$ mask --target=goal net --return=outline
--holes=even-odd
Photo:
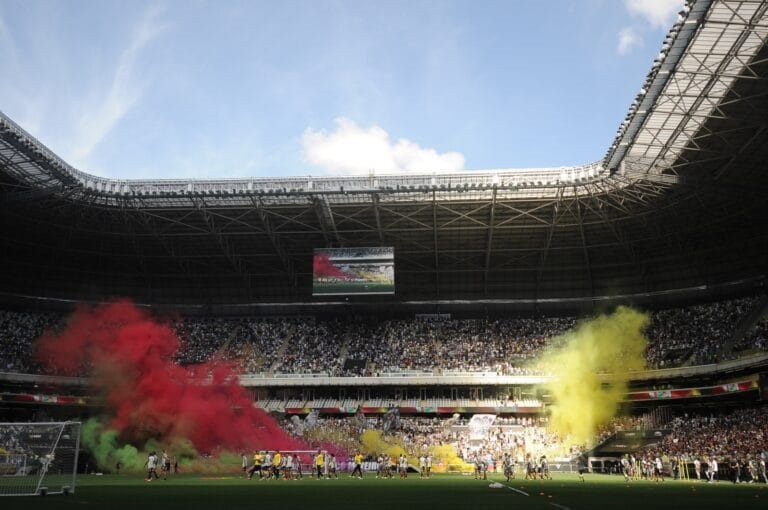
[[[0,496],[44,495],[49,494],[74,494],[81,426],[80,422],[50,422],[48,423],[0,423]]]

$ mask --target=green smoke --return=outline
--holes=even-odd
[[[145,460],[136,447],[129,444],[119,445],[118,432],[107,427],[95,418],[90,418],[82,427],[82,444],[94,457],[99,467],[109,469],[113,469],[119,461],[123,469],[130,471],[137,471],[143,468]]]
[[[188,472],[206,473],[238,470],[241,459],[238,452],[216,451],[214,455],[206,456],[201,456],[188,439],[180,438],[174,438],[167,444],[151,439],[140,449],[133,445],[121,443],[118,431],[109,427],[95,418],[91,418],[83,426],[81,434],[83,448],[92,454],[99,468],[108,471],[114,470],[118,462],[121,464],[121,471],[132,472],[139,472],[144,471],[148,452],[155,451],[159,453],[164,449],[168,451],[169,455],[177,459],[181,472]]]

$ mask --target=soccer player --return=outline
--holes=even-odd
[[[422,479],[426,477],[426,458],[424,454],[422,454],[419,458],[420,478],[423,478]]]
[[[731,481],[735,484],[740,483],[740,464],[738,459],[735,453],[730,460],[730,467]]]
[[[749,474],[750,478],[749,483],[754,483],[758,479],[757,468],[757,464],[754,458],[750,456],[747,461],[747,467]]]
[[[272,462],[272,466],[271,471],[272,475],[276,480],[279,479],[280,470],[282,463],[282,455],[278,449],[273,455]]]
[[[293,464],[294,458],[292,454],[287,454],[283,456],[283,464],[284,480],[291,480],[293,477],[292,473],[293,469]]]
[[[509,453],[504,453],[502,462],[503,472],[504,476],[506,477],[506,481],[509,482],[514,478],[514,471],[511,456]]]
[[[678,459],[676,456],[672,456],[670,462],[670,466],[671,474],[674,480],[678,480],[679,478],[679,464]]]
[[[664,482],[663,470],[663,466],[662,461],[658,453],[654,461],[654,467],[655,465],[654,474],[654,481],[659,481]]]
[[[320,449],[318,450],[314,458],[314,464],[316,468],[316,479],[321,479],[323,475],[323,471],[325,462],[324,456]]]
[[[247,477],[248,473],[248,458],[245,452],[241,452],[241,468],[243,473],[242,477]]]
[[[407,473],[408,465],[406,456],[404,454],[400,454],[399,459],[398,466],[399,464],[400,479],[406,479],[407,477]]]
[[[363,459],[363,455],[358,451],[357,451],[354,457],[354,467],[350,477],[354,477],[357,472],[358,478],[362,479],[363,477],[361,468]]]
[[[391,458],[389,454],[384,454],[383,456],[382,471],[382,475],[381,473],[382,478],[388,478],[386,479],[392,478],[393,468],[393,463]]]
[[[163,473],[163,479],[166,480],[171,468],[171,460],[166,450],[162,450],[162,461],[161,470]]]
[[[546,455],[542,455],[540,462],[540,479],[547,479],[552,480],[549,469],[548,462]]]
[[[249,473],[248,479],[252,479],[255,473],[258,472],[259,479],[262,479],[262,466],[264,459],[264,454],[260,451],[256,451],[253,456],[254,464],[250,470]]]
[[[626,482],[630,481],[631,478],[630,467],[629,459],[627,454],[625,454],[621,459],[621,461],[622,473],[624,477]]]
[[[335,454],[331,454],[330,458],[328,459],[327,474],[327,478],[334,478],[338,479],[337,464],[337,460]]]
[[[586,454],[582,453],[579,457],[577,463],[578,467],[579,479],[583,482],[585,482],[584,474],[588,471],[588,459]]]
[[[428,454],[426,458],[426,462],[427,478],[430,478],[431,476],[432,458],[431,454]]]
[[[694,460],[694,468],[695,474],[697,481],[701,481],[701,462],[700,460],[697,456]]]
[[[706,483],[718,482],[717,475],[718,466],[717,463],[717,459],[713,456],[709,460],[707,464],[707,477],[710,480]]]
[[[534,461],[532,456],[529,452],[526,455],[526,463],[525,468],[526,472],[525,479],[535,479],[536,477]]]
[[[148,458],[144,465],[148,468],[146,481],[151,482],[153,478],[159,479],[156,469],[158,459],[155,451],[152,451],[148,456]]]
[[[298,453],[294,455],[294,465],[296,469],[297,473],[297,476],[300,480],[303,476],[302,471],[302,459],[301,457]]]
[[[268,479],[271,477],[272,455],[270,451],[266,451],[264,454],[262,467],[262,471],[265,472],[265,478]]]

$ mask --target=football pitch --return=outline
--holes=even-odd
[[[365,294],[391,294],[395,292],[395,288],[393,283],[370,282],[328,282],[326,283],[314,282],[313,287],[313,294],[318,295],[342,295]]]
[[[768,503],[768,487],[764,484],[734,484],[724,481],[712,484],[668,480],[663,483],[637,481],[626,484],[621,476],[587,475],[587,482],[580,482],[575,474],[558,474],[554,480],[535,481],[515,480],[507,484],[499,474],[484,481],[461,475],[436,475],[426,481],[411,474],[408,479],[377,479],[372,475],[360,480],[343,475],[337,480],[317,480],[306,477],[298,481],[248,480],[231,474],[219,476],[181,475],[164,480],[144,481],[140,475],[101,476],[78,475],[75,494],[67,496],[3,497],[0,501],[3,509],[118,509],[165,510],[177,508],[215,510],[234,508],[304,509],[319,510],[331,509],[388,510],[422,509],[429,510],[501,508],[555,510],[582,510],[605,509],[613,510],[694,508],[698,510],[733,508],[743,510],[765,508]],[[488,487],[493,482],[503,483],[502,489]]]

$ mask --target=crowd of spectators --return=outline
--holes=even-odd
[[[392,429],[385,426],[387,415],[372,416],[318,417],[310,414],[307,418],[293,417],[283,420],[282,425],[289,433],[301,436],[315,445],[330,443],[341,445],[349,451],[365,450],[367,446],[360,441],[366,431],[379,431],[381,440],[376,446],[400,446],[412,458],[446,445],[452,446],[457,459],[469,462],[480,452],[494,459],[501,459],[504,453],[510,453],[521,460],[526,453],[545,454],[553,458],[560,456],[572,457],[581,453],[581,447],[576,445],[565,445],[557,435],[547,430],[546,425],[538,416],[521,416],[496,417],[492,425],[480,435],[472,433],[468,418],[452,417],[426,417],[400,416]]]
[[[226,319],[205,318],[201,319],[192,319],[180,320],[174,323],[173,327],[178,337],[183,340],[183,346],[177,356],[177,361],[182,364],[202,363],[216,356],[225,344],[237,329],[238,325],[236,321]]]
[[[526,373],[525,365],[542,351],[548,339],[563,333],[575,324],[575,319],[571,318],[543,318],[440,320],[394,320],[386,321],[352,336],[348,348],[348,357],[365,360],[370,369],[380,372],[389,372],[419,370],[432,371],[436,369],[443,371],[487,371],[501,373]]]
[[[40,372],[40,368],[35,360],[34,351],[34,343],[46,330],[53,329],[59,326],[63,318],[61,315],[52,313],[18,312],[4,310],[0,310],[0,371],[30,373]]]
[[[618,416],[613,418],[607,423],[597,427],[595,444],[600,444],[618,431],[628,431],[649,428],[649,419],[648,415],[642,415],[638,416]]]
[[[646,332],[649,342],[647,357],[649,366],[663,368],[685,364],[702,364],[716,361],[721,347],[730,340],[736,327],[757,302],[757,298],[744,298],[699,305],[657,311],[651,314],[651,322]]]
[[[25,428],[23,425],[8,425],[0,428],[0,454],[7,453],[23,453],[24,449],[20,439]]]
[[[756,408],[738,409],[728,412],[714,412],[696,415],[687,414],[674,418],[668,425],[673,431],[658,444],[658,449],[670,455],[691,458],[702,456],[728,457],[734,455],[742,457],[764,454],[768,455],[768,405]]]
[[[230,356],[239,362],[246,373],[261,372],[268,371],[277,357],[278,353],[288,339],[313,326],[313,321],[295,319],[275,318],[273,319],[251,320],[244,319],[238,333],[234,338],[229,351]]]
[[[460,458],[470,462],[479,452],[491,458],[500,459],[504,453],[511,453],[515,459],[522,459],[525,454],[546,455],[550,458],[562,457],[575,458],[583,451],[584,445],[566,445],[560,437],[548,430],[543,417],[529,416],[496,417],[493,423],[480,437],[472,434],[469,418],[451,417],[426,417],[400,416],[394,428],[388,429],[384,426],[386,415],[364,417],[352,415],[344,417],[312,417],[305,419],[294,417],[285,420],[283,425],[290,433],[296,433],[297,427],[302,421],[311,421],[310,425],[301,427],[303,437],[315,443],[331,442],[345,446],[351,451],[361,448],[360,437],[366,430],[378,430],[385,440],[404,447],[410,457],[414,457],[441,445],[452,445]],[[667,425],[673,431],[657,443],[651,444],[637,455],[662,456],[667,464],[670,459],[688,460],[709,458],[728,459],[768,458],[768,406],[764,406],[707,414],[679,416]],[[648,416],[619,416],[599,428],[591,444],[597,444],[617,431],[643,429],[647,424]]]
[[[768,351],[768,317],[767,317],[760,320],[734,345],[734,351],[737,352],[752,350],[757,350]]]
[[[182,364],[200,363],[217,357],[234,360],[247,372],[359,376],[398,372],[490,372],[502,374],[529,374],[535,371],[531,362],[546,349],[550,341],[575,326],[578,320],[573,317],[524,317],[493,319],[456,319],[442,317],[378,320],[374,317],[324,320],[312,317],[232,318],[185,318],[175,321],[172,325],[182,342],[176,360]],[[730,341],[737,327],[755,306],[757,298],[745,298],[653,312],[646,333],[648,338],[647,359],[650,368],[663,368],[716,361],[722,346]],[[39,372],[32,355],[34,341],[47,329],[59,327],[66,316],[57,314],[0,311],[0,371]],[[735,345],[737,350],[768,348],[768,321],[762,320]]]
[[[335,320],[333,321],[318,321],[313,324],[303,323],[297,323],[291,335],[287,338],[284,352],[278,356],[272,370],[277,373],[326,373],[330,375],[338,374],[342,361],[340,353],[343,343],[343,337],[346,325],[341,321]]]

